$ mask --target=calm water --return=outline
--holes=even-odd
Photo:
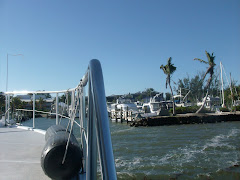
[[[211,124],[188,125],[149,127],[130,127],[125,124],[110,122],[111,133],[117,172],[118,179],[177,179],[181,180],[190,179],[240,179],[240,122],[230,122]],[[54,124],[56,120],[50,119],[38,118],[36,124],[38,128],[46,129],[50,124]],[[31,121],[27,121],[25,125],[31,125]],[[66,124],[66,120],[62,122]]]

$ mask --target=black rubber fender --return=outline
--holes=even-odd
[[[45,141],[49,140],[47,139],[49,138],[57,133],[57,132],[62,131],[66,131],[66,128],[62,127],[64,126],[58,125],[53,125],[49,127],[46,132],[45,137]]]
[[[69,136],[69,132],[63,131],[59,131],[52,135],[48,138],[48,139],[42,152],[41,160],[41,164],[42,168],[46,175],[50,177],[51,179],[60,180],[70,179],[71,178],[78,174],[78,173],[82,167],[82,157],[83,155],[82,150],[73,134],[72,136],[71,134],[69,144],[66,157],[64,164],[62,164],[62,162],[64,155],[68,138]]]

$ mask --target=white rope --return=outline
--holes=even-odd
[[[7,108],[9,109],[5,112],[5,117],[8,112],[9,110],[10,112],[11,108]]]
[[[76,115],[78,107],[79,107],[80,98],[81,90],[80,92],[81,87],[79,85],[77,89],[76,87],[76,92],[74,90],[74,98],[72,98],[73,102],[71,102],[72,104],[72,110],[71,112],[68,126],[69,126],[69,125],[71,121],[71,124],[68,140],[67,142],[65,151],[64,156],[62,162],[62,164],[64,164],[66,157],[69,145],[69,143],[72,132],[74,122],[82,129],[84,129],[83,131],[84,133],[85,139],[86,137],[85,129],[84,128],[79,125],[75,120]],[[67,126],[67,130],[68,128]],[[75,95],[76,94],[76,97]]]

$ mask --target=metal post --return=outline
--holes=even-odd
[[[128,115],[129,117],[128,105],[127,107],[126,118],[128,124]]]
[[[81,119],[80,123],[81,127],[83,127],[85,130],[87,126],[86,118],[85,105],[85,89],[86,88],[82,87],[81,97],[80,102],[81,100],[80,104],[81,102]],[[86,139],[84,137],[84,133],[82,129],[81,130],[81,143],[83,150],[83,154],[84,152],[83,156],[85,159],[83,161],[83,169],[86,169],[86,148],[85,143],[86,145]]]
[[[117,105],[115,105],[115,119],[117,123],[118,114],[117,109]]]
[[[33,94],[33,128],[35,128],[35,94]]]
[[[88,139],[87,146],[87,151],[86,174],[86,179],[89,180],[95,180],[97,176],[97,146],[96,131],[96,127],[95,123],[96,121],[95,110],[93,102],[92,92],[91,81],[89,81],[88,105],[88,114],[89,116],[87,134],[87,141]]]
[[[56,125],[60,124],[59,123],[59,121],[58,114],[59,114],[58,111],[58,93],[56,93],[56,105],[55,103],[56,109],[55,107],[56,111]]]
[[[224,92],[223,85],[224,87],[223,82],[222,68],[222,63],[220,62],[221,75],[222,89],[222,104],[223,102],[222,107],[225,107],[224,94]]]
[[[232,108],[234,104],[234,96],[233,98],[234,94],[233,96],[232,84],[231,73],[230,74],[230,88],[232,101]]]
[[[6,84],[6,93],[8,90],[8,53],[7,55],[7,71]]]
[[[74,112],[72,112],[76,109],[74,108],[75,106],[75,100],[74,102],[75,98],[75,90],[72,91],[71,100],[71,114],[70,118],[72,116]]]
[[[100,161],[100,166],[102,174],[102,179],[109,179],[113,180],[117,179],[116,173],[113,153],[111,139],[107,109],[107,106],[105,92],[104,88],[103,77],[101,68],[100,63],[98,60],[92,60],[89,65],[90,69],[90,73],[91,75],[89,79],[92,85],[92,90],[94,106],[95,106],[94,109],[96,117],[96,129],[98,146]]]
[[[7,115],[8,113],[8,119],[7,117],[9,124],[10,122],[10,94],[8,94],[8,106],[7,104],[8,110],[7,108],[8,112]]]
[[[182,103],[181,96],[181,92],[182,92],[180,87],[180,103]]]
[[[121,106],[120,113],[120,120],[122,124],[123,112],[122,107]]]
[[[4,118],[5,116],[4,121],[4,125],[6,125],[7,112],[8,108],[8,97],[9,96],[5,95],[5,111]]]
[[[81,90],[80,102],[81,104],[80,109],[80,113],[81,113],[79,117],[80,118],[81,116],[80,123],[81,127],[84,128],[85,128],[86,124],[86,119],[85,104],[85,90],[83,86]],[[83,131],[81,129],[81,137],[84,137],[83,136]],[[83,144],[83,138],[82,138],[81,143]]]
[[[7,108],[7,95],[5,95],[5,116],[6,118]]]

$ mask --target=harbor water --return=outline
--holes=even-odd
[[[131,127],[125,124],[110,122],[110,126],[118,179],[177,179],[181,180],[190,179],[240,179],[240,122],[228,122],[209,124],[180,125],[172,126],[140,127]],[[52,124],[55,124],[55,119],[37,118],[35,124],[37,128],[45,129]],[[24,122],[24,125],[32,126],[31,120]],[[67,124],[67,120],[62,120],[63,124]]]

